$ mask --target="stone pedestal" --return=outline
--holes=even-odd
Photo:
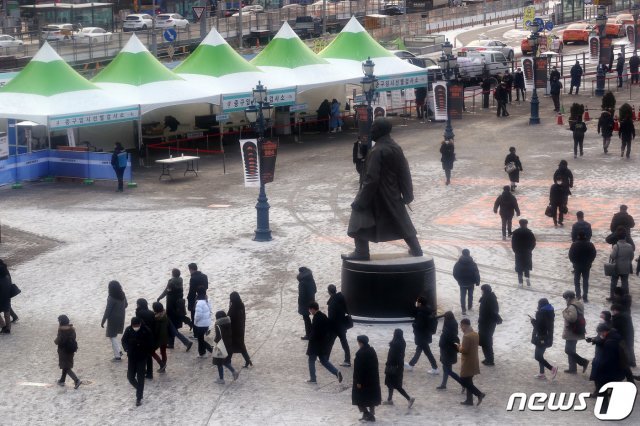
[[[373,255],[369,261],[343,260],[341,279],[341,290],[346,300],[350,312],[356,321],[371,322],[397,322],[410,321],[414,311],[416,298],[421,295],[427,299],[427,303],[435,308],[437,305],[435,267],[433,258],[428,256],[412,257],[404,254],[383,254]]]

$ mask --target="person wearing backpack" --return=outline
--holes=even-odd
[[[78,348],[75,329],[66,315],[60,315],[58,318],[59,326],[56,339],[53,341],[58,347],[57,351],[59,360],[59,366],[63,372],[57,383],[63,387],[65,384],[66,376],[69,375],[74,381],[74,388],[77,389],[82,383],[81,381],[72,370],[74,363],[74,355]]]
[[[410,372],[419,359],[422,352],[426,355],[431,365],[431,370],[428,371],[428,374],[436,375],[439,374],[438,366],[429,346],[432,341],[432,336],[437,332],[437,319],[434,312],[431,307],[427,305],[426,299],[422,296],[418,296],[416,303],[416,311],[413,324],[413,329],[416,346],[416,350],[415,354],[408,364],[405,365]]]
[[[563,372],[567,374],[577,374],[577,365],[581,365],[583,374],[587,370],[588,360],[578,355],[576,351],[577,341],[585,339],[585,331],[586,322],[584,316],[584,306],[581,300],[576,298],[574,291],[565,291],[562,298],[566,301],[567,307],[563,310],[564,326],[562,337],[565,341],[565,352],[568,357],[569,368]]]
[[[123,192],[123,180],[124,172],[126,168],[127,164],[127,153],[124,149],[120,142],[116,142],[114,151],[111,158],[111,164],[116,174],[118,182],[118,187],[117,192]]]
[[[583,148],[584,136],[587,130],[587,125],[582,120],[582,116],[578,116],[576,122],[572,124],[571,129],[573,131],[574,151],[574,159],[577,159],[578,146],[580,150],[580,156],[583,156]]]

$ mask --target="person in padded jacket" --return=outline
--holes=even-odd
[[[553,306],[549,304],[548,299],[542,297],[538,302],[538,308],[534,318],[530,317],[533,330],[531,343],[535,345],[535,359],[539,364],[539,374],[533,377],[544,380],[546,379],[545,372],[545,368],[550,370],[552,375],[552,380],[556,377],[558,369],[547,362],[544,357],[544,351],[553,345],[554,324],[555,314]]]
[[[231,320],[224,311],[220,310],[215,313],[216,320],[214,325],[215,331],[215,336],[214,340],[217,344],[221,339],[228,353],[228,355],[224,358],[213,358],[213,364],[217,366],[219,377],[216,381],[216,383],[223,384],[225,383],[224,378],[224,372],[223,367],[228,369],[232,374],[234,382],[238,378],[239,372],[235,370],[231,364],[232,349],[232,333]]]
[[[466,315],[466,307],[471,311],[473,304],[473,296],[474,286],[479,286],[480,282],[480,275],[477,265],[472,258],[468,249],[463,249],[462,254],[454,266],[453,271],[453,276],[460,288],[460,302],[463,315]],[[465,306],[465,295],[468,295],[467,306]]]
[[[520,216],[520,211],[516,197],[511,193],[515,188],[515,184],[514,182],[510,188],[508,185],[504,185],[502,194],[498,196],[494,204],[493,212],[497,214],[499,212],[501,219],[501,223],[502,239],[505,240],[512,235],[512,220],[515,215]]]

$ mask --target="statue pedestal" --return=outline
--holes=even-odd
[[[355,321],[368,322],[398,322],[411,321],[417,297],[421,295],[425,297],[429,305],[437,308],[435,266],[432,256],[412,257],[404,254],[383,254],[373,255],[369,261],[349,260],[343,260],[341,279],[341,290],[346,300],[349,311]]]

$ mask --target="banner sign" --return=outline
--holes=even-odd
[[[589,39],[589,63],[595,64],[599,62],[600,52],[600,41],[598,36],[590,36]]]
[[[626,25],[625,26],[625,33],[628,39],[630,44],[633,45],[635,40],[634,25],[630,25],[628,24]]]
[[[252,92],[243,93],[230,95],[222,95],[222,108],[225,113],[239,111],[244,111],[249,106],[253,104],[253,96]],[[289,88],[269,90],[268,89],[266,102],[269,102],[273,106],[287,106],[296,104],[296,87]]]
[[[266,184],[274,181],[275,169],[277,153],[278,143],[270,140],[263,140],[260,149],[260,169],[261,183]]]
[[[434,121],[446,121],[447,117],[447,87],[446,82],[439,81],[433,84],[434,110]]]
[[[461,119],[463,114],[464,98],[464,85],[461,83],[450,83],[448,88],[447,105],[449,116],[452,119]]]
[[[533,70],[533,59],[528,57],[523,57],[521,60],[521,64],[523,72],[525,83],[525,90],[532,90],[534,85]]]
[[[308,104],[304,103],[305,104],[297,104],[290,106],[290,112],[295,112],[304,111],[308,110]]]
[[[243,166],[245,187],[260,187],[260,169],[258,159],[258,154],[257,139],[241,139],[240,142]]]
[[[108,124],[137,120],[139,117],[139,109],[137,106],[128,108],[108,110],[94,113],[76,114],[53,116],[49,117],[49,130],[61,130],[69,128],[93,126],[95,125]]]
[[[531,5],[524,8],[524,10],[522,20],[523,24],[523,28],[525,31],[529,31],[529,24],[534,21],[535,15],[535,6]]]
[[[610,65],[613,59],[613,47],[612,38],[606,37],[600,40],[600,48],[599,63],[602,64]]]
[[[4,160],[8,158],[9,154],[9,150],[8,137],[6,133],[2,132],[0,132],[0,160]]]
[[[534,63],[535,71],[534,75],[535,81],[534,80],[535,88],[540,89],[547,89],[547,60],[546,56],[541,58],[535,58]]]
[[[384,91],[404,89],[409,88],[422,87],[426,86],[428,82],[427,71],[406,74],[402,75],[378,77],[375,90],[378,91]]]

